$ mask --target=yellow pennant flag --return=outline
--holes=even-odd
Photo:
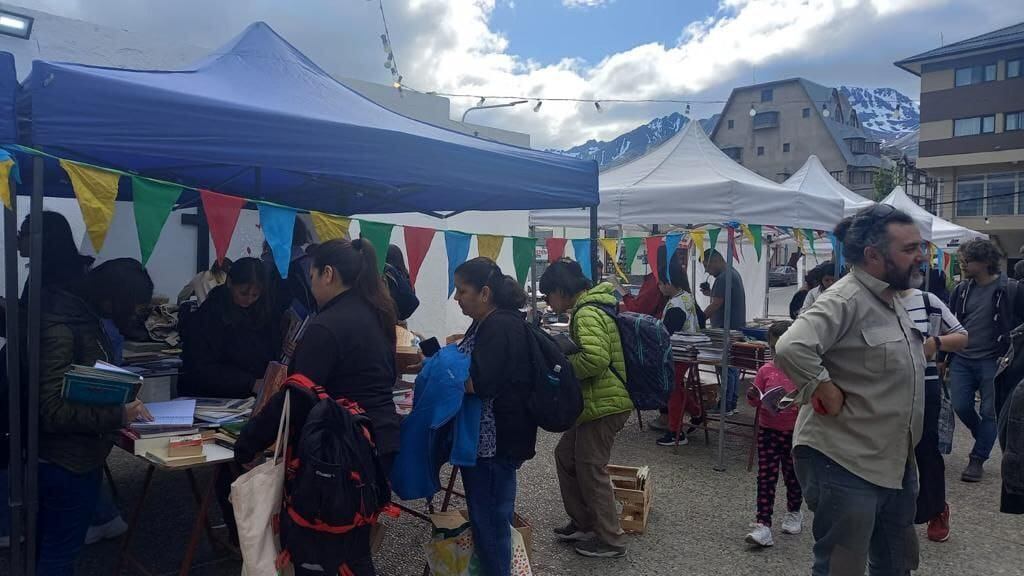
[[[8,210],[12,210],[10,182],[11,171],[15,164],[14,160],[9,157],[0,162],[0,201]]]
[[[477,234],[478,255],[484,257],[496,262],[500,254],[503,245],[504,237],[495,235]]]
[[[745,224],[741,224],[740,226],[743,234],[751,243],[752,245],[756,244],[755,238],[752,232],[749,227]]]
[[[310,213],[313,224],[320,243],[338,239],[346,239],[349,234],[349,228],[351,223],[351,219],[346,217],[336,216],[320,212],[312,211]]]
[[[803,250],[804,242],[804,238],[803,234],[801,230],[797,228],[793,228],[792,231],[793,237],[801,251]]]
[[[618,238],[604,238],[599,240],[601,245],[608,256],[608,261],[613,264],[617,274],[619,277],[628,282],[628,278],[620,267],[617,255]]]
[[[90,240],[97,253],[101,251],[114,215],[119,180],[121,174],[71,162],[60,159],[60,164],[70,177],[73,189],[77,198]]]
[[[691,238],[699,260],[703,262],[703,256],[705,251],[704,244],[705,231],[701,230],[693,230],[691,233]]]

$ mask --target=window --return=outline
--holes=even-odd
[[[842,171],[833,171],[835,172],[830,172],[830,175],[838,182],[843,183],[844,181],[844,172]]]
[[[995,63],[975,66],[971,67],[959,68],[955,70],[955,86],[959,87],[994,81],[997,77],[997,67]]]
[[[1004,173],[1000,174],[989,174],[987,177],[986,196],[988,200],[987,215],[1010,215],[1014,214],[1016,177],[1016,173]]]
[[[1005,116],[1005,124],[1004,131],[1009,131],[1024,130],[1024,111],[1017,111],[1019,112],[1007,113]]]
[[[763,89],[761,92],[761,102],[769,102],[773,101],[773,89]]]
[[[984,81],[987,82],[995,81],[997,76],[997,64],[991,64],[984,67]]]
[[[960,68],[955,70],[955,85],[957,87],[970,85],[972,82],[972,68]]]
[[[961,217],[968,216],[983,216],[984,188],[985,184],[983,175],[979,177],[962,177],[957,179],[956,186],[956,215]]]
[[[802,117],[805,118],[809,118],[810,114],[810,108],[803,108],[802,111]]]
[[[787,152],[786,153],[790,152],[790,143],[784,143],[783,146],[783,152]]]
[[[753,119],[753,130],[772,128],[778,127],[779,112],[775,111],[769,112],[761,112],[756,114]]]
[[[954,120],[953,136],[963,136],[976,135],[986,133],[993,133],[995,126],[995,117],[991,115],[986,116],[958,119]]]
[[[1018,59],[1007,61],[1006,66],[1006,78],[1015,78],[1021,76],[1021,59]]]
[[[727,121],[727,128],[731,130],[734,128],[734,120],[731,119]]]
[[[762,146],[758,146],[757,149],[757,156],[763,156],[764,154],[764,147]]]
[[[737,162],[742,162],[742,152],[744,150],[740,147],[730,147],[722,149],[724,153],[732,159]]]
[[[857,154],[864,154],[866,151],[866,144],[865,139],[861,138],[847,138],[846,141],[852,153]]]

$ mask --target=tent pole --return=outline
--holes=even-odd
[[[764,315],[763,313],[764,318],[769,318],[770,282],[769,278],[771,266],[770,260],[771,252],[771,247],[772,235],[765,235],[766,242],[762,253],[765,263],[765,282]]]
[[[17,213],[17,190],[12,177],[10,188],[11,210],[4,210],[4,272],[6,291],[6,342],[9,426],[9,451],[8,492],[6,496],[10,512],[10,557],[10,570],[12,574],[24,573],[24,556],[20,544],[24,531],[23,519],[24,509],[24,462],[22,457],[20,357],[21,335],[17,243],[18,230]]]
[[[41,265],[43,224],[42,219],[44,184],[44,159],[37,155],[33,160],[33,187],[30,204],[30,253],[29,276],[28,329],[27,345],[29,368],[28,397],[27,401],[26,486],[27,519],[26,524],[26,556],[25,575],[32,576],[36,573],[38,492],[39,396],[41,357],[40,343],[41,327],[41,286],[42,282]]]
[[[536,277],[536,249],[531,253],[530,270],[530,291],[529,298],[530,308],[527,320],[538,326],[540,325],[540,318],[537,312],[536,286],[537,282]],[[530,238],[535,238],[535,226],[529,225],[528,232]]]
[[[720,410],[719,439],[716,462],[714,469],[718,471],[725,471],[724,456],[724,446],[726,430],[726,410],[730,363],[731,341],[732,299],[733,284],[732,280],[733,272],[734,242],[735,230],[731,227],[727,228],[728,241],[726,259],[726,270],[723,325],[724,339],[721,366],[722,367],[719,406]]]
[[[599,232],[598,227],[598,207],[593,205],[590,209],[590,235],[591,243],[590,247],[591,273],[592,280],[595,284],[601,280],[601,274],[598,268],[597,248]]]

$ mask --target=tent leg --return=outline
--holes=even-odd
[[[770,298],[770,283],[769,278],[771,266],[770,260],[771,252],[771,242],[772,238],[769,234],[766,238],[765,246],[762,253],[765,261],[765,283],[764,313],[763,314],[764,318],[769,318]]]
[[[590,247],[591,271],[592,280],[595,284],[601,280],[601,274],[599,270],[597,254],[599,230],[598,229],[598,207],[594,206],[590,208],[590,233],[591,245]]]
[[[725,284],[723,329],[724,333],[724,343],[721,362],[722,374],[720,389],[720,406],[719,439],[716,462],[714,469],[718,471],[725,471],[724,456],[724,446],[726,431],[726,411],[729,376],[731,345],[732,296],[733,287],[732,283],[735,230],[731,227],[727,228],[728,235],[728,242],[726,258],[726,275]]]
[[[44,159],[36,155],[33,159],[33,187],[30,204],[30,249],[28,319],[28,336],[27,343],[29,370],[27,409],[26,482],[27,519],[26,524],[26,558],[25,575],[32,576],[36,573],[38,492],[38,453],[39,435],[38,428],[41,355],[40,345],[41,325],[41,292],[42,216],[44,184]]]
[[[210,245],[210,236],[208,223],[202,202],[198,202],[197,206],[196,235],[197,233],[196,256],[196,274],[209,269],[210,265],[209,259]]]
[[[4,273],[7,303],[6,314],[6,341],[9,426],[9,449],[8,492],[6,496],[10,513],[9,541],[15,544],[10,547],[10,574],[25,573],[23,548],[19,545],[24,533],[23,515],[24,511],[24,462],[22,458],[22,448],[20,360],[21,335],[20,314],[17,242],[18,229],[17,214],[17,190],[11,178],[10,194],[11,210],[3,210],[4,224]]]
[[[538,326],[540,325],[540,317],[537,312],[536,285],[537,287],[536,268],[536,252],[531,254],[530,269],[530,291],[528,300],[530,304],[529,314],[528,312],[527,320]],[[530,238],[535,238],[535,227],[531,225],[528,229]]]

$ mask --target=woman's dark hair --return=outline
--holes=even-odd
[[[268,281],[267,268],[260,259],[252,257],[244,257],[232,263],[228,269],[227,278],[234,285],[247,285],[254,284],[265,289]]]
[[[105,262],[88,272],[81,282],[82,287],[80,293],[84,299],[97,309],[102,310],[104,303],[109,302],[112,320],[122,333],[129,331],[135,322],[137,307],[151,302],[154,286],[149,274],[139,261],[129,258],[121,258]]]
[[[214,261],[210,268],[210,272],[215,274],[220,273],[229,273],[231,269],[232,265],[232,260],[224,256],[221,261]]]
[[[485,257],[478,257],[462,263],[455,271],[455,276],[464,282],[473,286],[478,292],[485,287],[489,287],[493,296],[495,306],[500,309],[511,310],[520,310],[525,306],[527,297],[524,291],[517,281],[509,275],[505,275],[495,262]]]
[[[564,258],[551,264],[540,278],[539,283],[539,290],[544,294],[551,294],[557,292],[567,297],[571,297],[592,287],[591,280],[584,275],[578,262]]]
[[[997,246],[989,240],[975,239],[962,244],[958,251],[958,255],[961,261],[966,262],[972,261],[986,263],[989,274],[999,274],[1001,270],[1002,254]]]
[[[835,264],[831,261],[827,261],[820,264],[814,269],[819,280],[819,282],[826,277],[831,277],[835,278],[837,277]]]
[[[310,242],[310,236],[307,228],[304,222],[300,219],[296,217],[293,227],[293,231],[292,246],[303,246]]]
[[[53,211],[42,211],[41,215],[42,219],[42,257],[40,258],[42,283],[42,287],[51,287],[67,286],[84,276],[95,259],[80,254],[69,224],[63,215]],[[26,239],[30,232],[30,217],[25,217],[18,235]]]
[[[687,254],[684,250],[677,250],[673,255],[667,267],[659,265],[659,278],[661,283],[669,283],[673,286],[679,289],[691,292],[689,281],[686,274],[687,268],[686,264]]]
[[[844,259],[853,264],[861,264],[865,260],[864,251],[868,246],[873,246],[883,252],[887,250],[888,240],[888,224],[914,224],[914,220],[906,213],[888,204],[878,204],[864,209],[854,215],[846,218],[837,225],[834,231],[835,236],[842,242]]]
[[[342,282],[367,303],[374,311],[382,328],[394,347],[396,340],[396,331],[397,315],[395,305],[378,271],[376,251],[371,243],[362,239],[351,240],[335,239],[319,245],[313,253],[313,266],[320,274],[328,265],[335,270]]]
[[[771,324],[768,329],[767,335],[770,340],[779,338],[789,329],[792,324],[790,321],[778,321]]]
[[[401,249],[396,244],[390,244],[386,256],[386,263],[401,271],[406,276],[410,276],[406,265],[404,255]]]

